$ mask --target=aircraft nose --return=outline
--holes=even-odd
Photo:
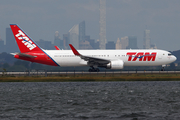
[[[171,59],[169,59],[173,62],[177,60],[176,56],[172,55]]]
[[[173,62],[177,60],[177,59],[174,55],[172,61],[173,59]]]

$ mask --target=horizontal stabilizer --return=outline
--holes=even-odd
[[[23,53],[10,53],[13,55],[17,55],[21,57],[23,57],[34,58],[38,56],[34,56]]]

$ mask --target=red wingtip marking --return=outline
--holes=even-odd
[[[74,45],[69,44],[70,47],[75,55],[80,56],[80,53],[72,46]]]
[[[60,50],[59,47],[55,46],[54,46],[56,50]]]

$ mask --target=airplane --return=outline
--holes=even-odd
[[[164,66],[173,62],[176,60],[176,57],[169,52],[164,50],[154,49],[135,49],[113,50],[76,50],[72,44],[69,44],[71,50],[59,50],[57,46],[56,48],[55,46],[56,50],[47,50],[43,49],[34,42],[18,25],[14,24],[10,24],[12,31],[20,51],[20,53],[10,53],[13,54],[15,58],[32,62],[54,66],[62,66],[60,67],[69,66],[88,66],[90,67],[89,72],[99,72],[99,68],[97,67],[102,67],[108,69],[123,69],[125,65],[126,66],[158,66],[162,65],[162,69],[164,70]]]

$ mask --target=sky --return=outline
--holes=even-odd
[[[0,0],[0,35],[1,39],[6,40],[5,29],[11,24],[18,24],[33,40],[37,41],[41,39],[52,41],[54,40],[55,31],[59,31],[61,39],[75,24],[78,24],[84,20],[86,25],[86,35],[90,35],[92,39],[99,40],[99,0]],[[162,49],[170,51],[180,50],[180,0],[106,0],[106,35],[107,41],[117,41],[117,39],[126,36],[137,36],[138,44],[138,48],[143,48],[143,35],[146,28],[150,30],[151,43],[156,45],[158,49]]]

